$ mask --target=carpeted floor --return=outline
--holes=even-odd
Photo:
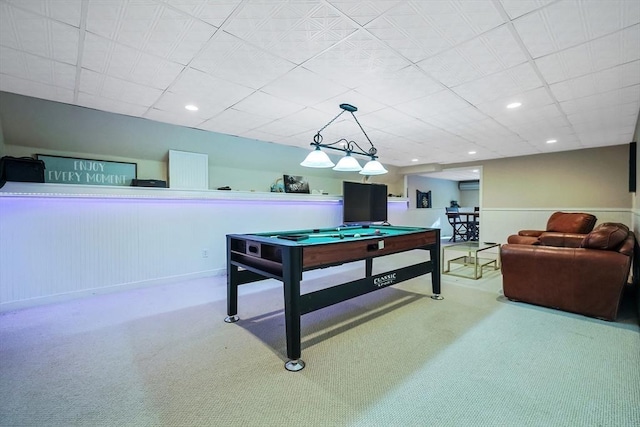
[[[303,316],[302,356],[307,368],[294,374],[283,369],[286,362],[281,284],[271,280],[241,287],[238,324],[226,324],[225,277],[216,277],[96,297],[1,314],[0,319],[0,426],[504,426],[640,426],[640,331],[632,307],[626,303],[617,322],[609,322],[509,301],[502,297],[500,271],[486,271],[483,279],[476,281],[443,275],[443,301],[431,300],[429,280],[418,278]],[[303,285],[306,290],[358,276],[363,268],[360,262],[332,269],[306,273]],[[410,254],[383,261],[394,265],[408,262]]]

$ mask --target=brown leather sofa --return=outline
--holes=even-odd
[[[504,295],[509,299],[567,311],[608,320],[616,320],[621,298],[629,277],[635,246],[635,236],[625,225],[617,223],[603,223],[582,238],[580,247],[560,247],[541,244],[506,244],[501,246],[500,253]]]
[[[509,244],[542,244],[550,246],[571,247],[579,247],[585,235],[593,230],[597,219],[594,215],[586,213],[578,213],[556,212],[550,216],[547,223],[546,230],[520,230],[517,235],[510,235],[507,240]]]

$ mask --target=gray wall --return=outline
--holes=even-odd
[[[336,172],[329,169],[317,169],[305,168],[299,165],[309,151],[303,148],[279,145],[239,137],[172,125],[163,123],[17,95],[0,91],[0,117],[7,154],[17,156],[30,156],[37,153],[84,157],[138,163],[138,179],[167,179],[168,149],[209,154],[210,189],[227,186],[235,190],[269,191],[271,184],[284,174],[306,176],[312,189],[321,189],[334,194],[342,194],[342,180],[361,181],[363,177],[357,173]],[[403,194],[403,177],[394,173],[395,168],[389,166],[390,174],[371,178],[370,182],[385,182],[393,194]]]

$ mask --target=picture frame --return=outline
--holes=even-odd
[[[308,181],[304,177],[300,176],[287,175],[283,175],[284,187],[285,193],[297,193],[308,194],[310,193]]]
[[[45,183],[81,184],[88,185],[131,186],[132,180],[137,179],[137,163],[123,162],[53,155],[43,154],[36,154],[36,159],[44,161],[45,165]]]
[[[431,196],[431,191],[423,192],[419,191],[421,190],[416,190],[416,208],[430,208],[432,207]]]

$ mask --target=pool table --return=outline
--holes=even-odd
[[[301,336],[300,319],[301,315],[426,274],[431,273],[432,298],[440,300],[440,230],[432,228],[380,225],[356,226],[248,234],[227,234],[227,323],[238,322],[238,286],[268,278],[272,278],[281,281],[284,287],[284,304],[287,356],[290,360],[285,363],[285,368],[290,371],[300,371],[305,365],[301,358]],[[307,293],[301,294],[300,284],[304,271],[338,265],[365,259],[364,277],[356,280]],[[429,250],[430,257],[423,262],[374,275],[372,271],[374,258],[415,249]]]

